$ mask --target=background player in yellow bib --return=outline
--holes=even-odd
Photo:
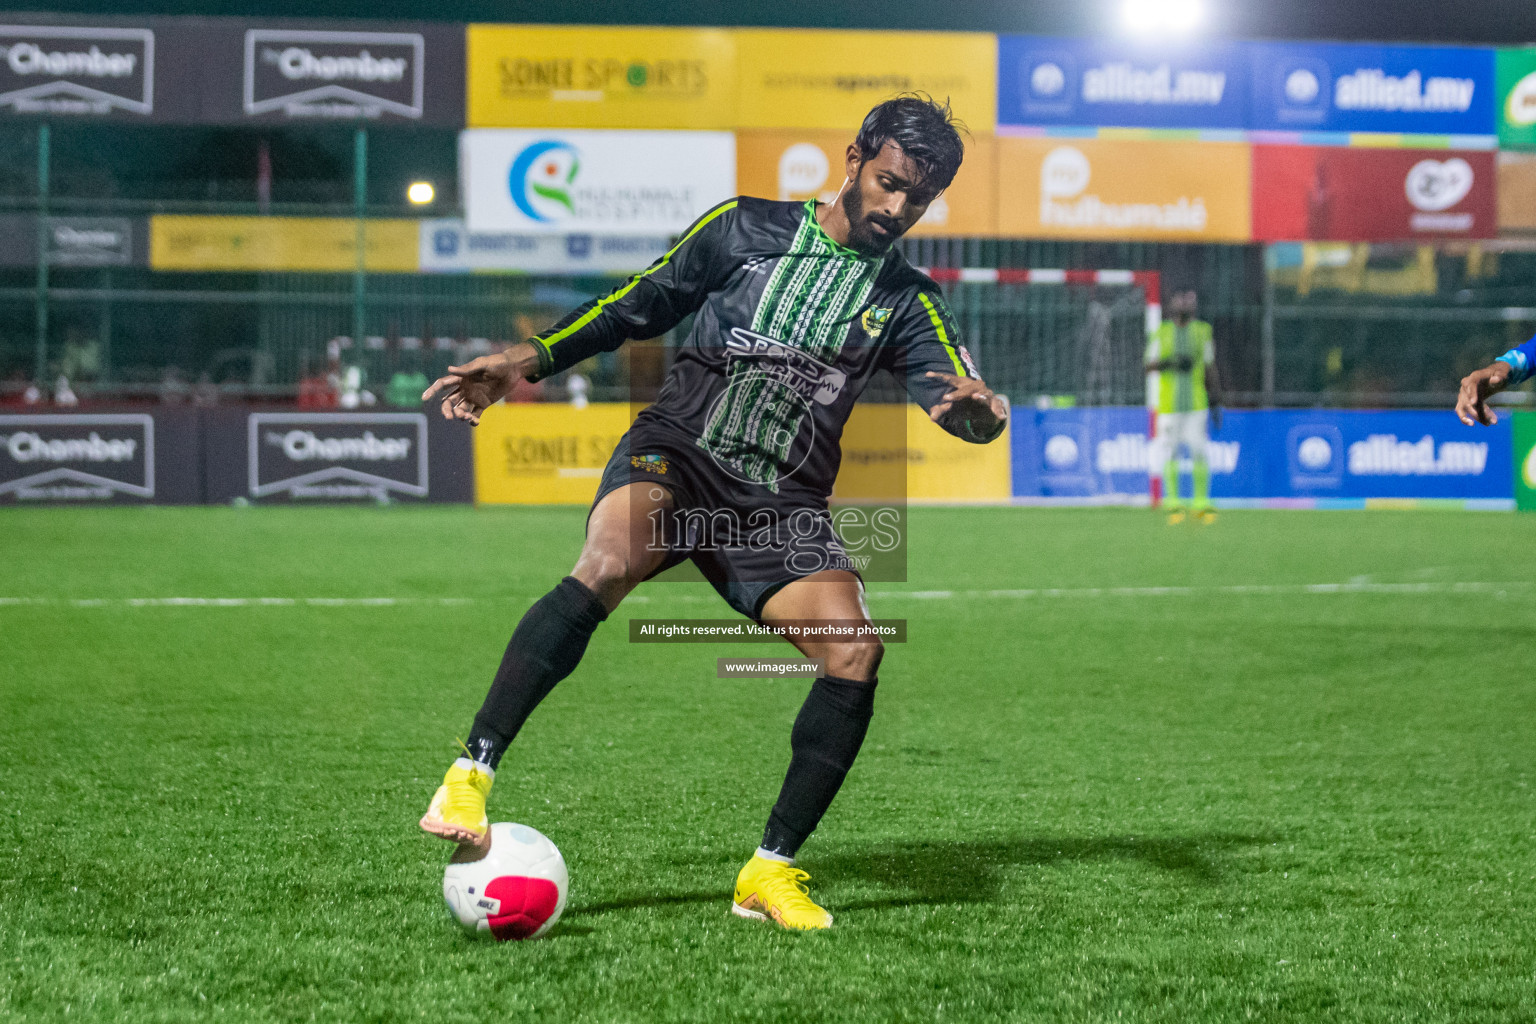
[[[1160,482],[1155,475],[1151,486],[1155,505],[1160,495],[1172,523],[1184,520],[1186,513],[1179,489],[1178,457],[1180,445],[1187,449],[1192,465],[1192,511],[1197,518],[1208,522],[1216,518],[1210,499],[1208,449],[1209,421],[1213,405],[1219,418],[1219,382],[1216,369],[1212,325],[1195,317],[1198,301],[1193,289],[1173,293],[1168,304],[1169,316],[1149,336],[1144,362],[1147,375],[1147,400],[1153,423],[1153,440],[1150,472],[1162,474]]]

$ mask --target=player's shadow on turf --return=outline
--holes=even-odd
[[[668,906],[683,904],[724,901],[730,898],[730,892],[727,888],[706,892],[658,894],[610,900],[571,908],[566,914],[567,917],[576,916],[597,915],[613,911]]]
[[[1181,874],[1203,884],[1216,884],[1221,879],[1220,860],[1225,851],[1275,842],[1277,837],[1225,834],[1213,834],[1188,837],[1153,837],[1133,836],[1034,838],[987,841],[960,841],[906,844],[834,853],[806,864],[827,879],[858,879],[898,892],[890,896],[838,904],[842,910],[874,909],[927,904],[990,902],[997,900],[1006,869],[1018,866],[1109,860],[1139,861],[1158,869]]]
[[[1183,874],[1205,885],[1220,881],[1220,856],[1227,850],[1276,842],[1276,836],[1210,834],[1191,837],[1116,836],[1085,838],[1072,837],[921,843],[848,850],[807,860],[806,865],[826,880],[861,880],[898,892],[892,896],[837,904],[838,910],[876,909],[915,905],[989,902],[997,900],[1006,868],[1069,861],[1140,861],[1161,870]],[[618,911],[728,900],[729,890],[654,894],[609,900],[571,908],[565,914],[567,920]],[[588,934],[592,929],[575,925],[568,934]]]

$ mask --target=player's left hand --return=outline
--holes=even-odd
[[[1494,425],[1498,420],[1497,414],[1485,402],[1490,396],[1503,390],[1509,379],[1511,368],[1505,361],[1495,361],[1491,365],[1475,371],[1463,378],[1460,384],[1456,412],[1462,423],[1469,426],[1475,424]]]
[[[952,412],[969,422],[976,433],[985,436],[993,433],[1008,419],[1008,406],[1005,398],[992,392],[982,379],[962,377],[952,374],[929,371],[925,376],[941,380],[952,389],[943,395],[941,401],[930,410],[930,418],[937,424]]]
[[[481,416],[487,408],[503,398],[511,389],[518,375],[517,368],[510,352],[479,357],[462,366],[448,366],[448,374],[433,382],[422,395],[423,402],[442,394],[441,410],[444,418],[464,420],[477,427]]]

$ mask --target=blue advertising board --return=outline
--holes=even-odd
[[[1248,115],[1250,74],[1243,44],[1207,44],[1199,47],[1151,46],[1122,42],[1005,35],[999,37],[998,98],[999,125],[1059,125],[1182,129],[1243,130]]]
[[[1444,135],[1492,135],[1496,133],[1495,50],[1486,48],[1364,45],[1316,43],[1257,43],[1248,45],[1252,71],[1250,128],[1255,130],[1396,133]]]
[[[419,244],[419,267],[423,273],[519,272],[552,275],[626,275],[638,272],[667,252],[672,242],[667,236],[617,236],[576,233],[565,235],[539,235],[514,232],[471,232],[462,219],[424,219],[420,221]]]
[[[1220,429],[1212,432],[1209,455],[1213,498],[1222,499],[1295,501],[1322,504],[1380,499],[1439,499],[1506,502],[1513,500],[1512,439],[1507,417],[1492,428],[1463,426],[1452,412],[1387,412],[1324,410],[1227,411]],[[1022,499],[1118,502],[1144,500],[1148,492],[1148,415],[1135,407],[1016,411],[1011,429],[1014,495]]]
[[[1492,428],[1463,426],[1451,411],[1415,412],[1306,410],[1235,414],[1239,430],[1246,420],[1251,445],[1263,462],[1264,496],[1367,498],[1488,499],[1513,497],[1512,438],[1507,420]]]
[[[1074,498],[1112,500],[1147,494],[1148,434],[1149,414],[1142,408],[1099,408],[1034,410],[1018,407],[1011,418],[1012,474],[1014,496],[1059,499]]]

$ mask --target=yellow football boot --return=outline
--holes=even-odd
[[[1212,507],[1203,507],[1195,510],[1195,516],[1200,523],[1207,525],[1214,523],[1218,518],[1216,510]]]
[[[486,802],[495,774],[474,762],[461,758],[449,768],[420,823],[420,827],[429,833],[461,843],[475,843],[484,838],[488,830]]]
[[[810,878],[808,873],[790,864],[754,856],[742,869],[736,881],[732,910],[733,915],[754,920],[772,920],[784,928],[794,930],[817,930],[831,928],[833,916],[809,898],[807,887],[803,883]]]
[[[1187,513],[1183,508],[1176,506],[1172,506],[1168,508],[1167,523],[1170,525],[1176,525],[1185,521],[1187,517]]]

